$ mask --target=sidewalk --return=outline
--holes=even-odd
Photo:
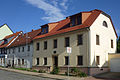
[[[3,70],[15,72],[29,75],[42,77],[47,78],[55,79],[59,80],[57,79],[62,80],[98,80],[92,77],[87,77],[83,78],[77,77],[70,77],[72,76],[68,77],[68,76],[54,75],[46,73],[42,73],[32,72],[19,70],[7,68],[2,68],[0,67],[1,70]],[[100,79],[99,78],[99,80],[100,80]]]

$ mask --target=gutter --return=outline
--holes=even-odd
[[[88,32],[88,45],[87,43],[88,47],[87,57],[88,69],[88,75],[90,75],[90,68],[91,58],[90,54],[91,50],[91,45],[90,41],[91,43],[90,35],[91,37],[90,28],[89,27],[87,28]]]

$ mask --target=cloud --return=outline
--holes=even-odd
[[[59,4],[63,7],[63,8],[67,10],[68,6],[66,4],[68,0],[62,0],[64,1]]]
[[[51,2],[54,4],[49,4],[51,3],[44,1],[46,0],[25,0],[30,4],[31,4],[36,7],[43,10],[43,12],[44,10],[46,15],[48,15],[41,18],[44,20],[48,20],[46,21],[53,22],[58,21],[64,18],[65,16],[62,11],[62,9],[58,7],[58,0],[55,0]],[[65,6],[65,4],[67,0],[63,0],[63,2],[59,4],[63,7],[64,7],[64,9],[68,8]]]

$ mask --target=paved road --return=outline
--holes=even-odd
[[[54,80],[56,79],[51,79],[45,78],[34,76],[21,74],[19,73],[11,72],[0,70],[0,80]]]

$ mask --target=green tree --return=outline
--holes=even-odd
[[[120,35],[119,38],[117,42],[117,53],[120,53]]]

